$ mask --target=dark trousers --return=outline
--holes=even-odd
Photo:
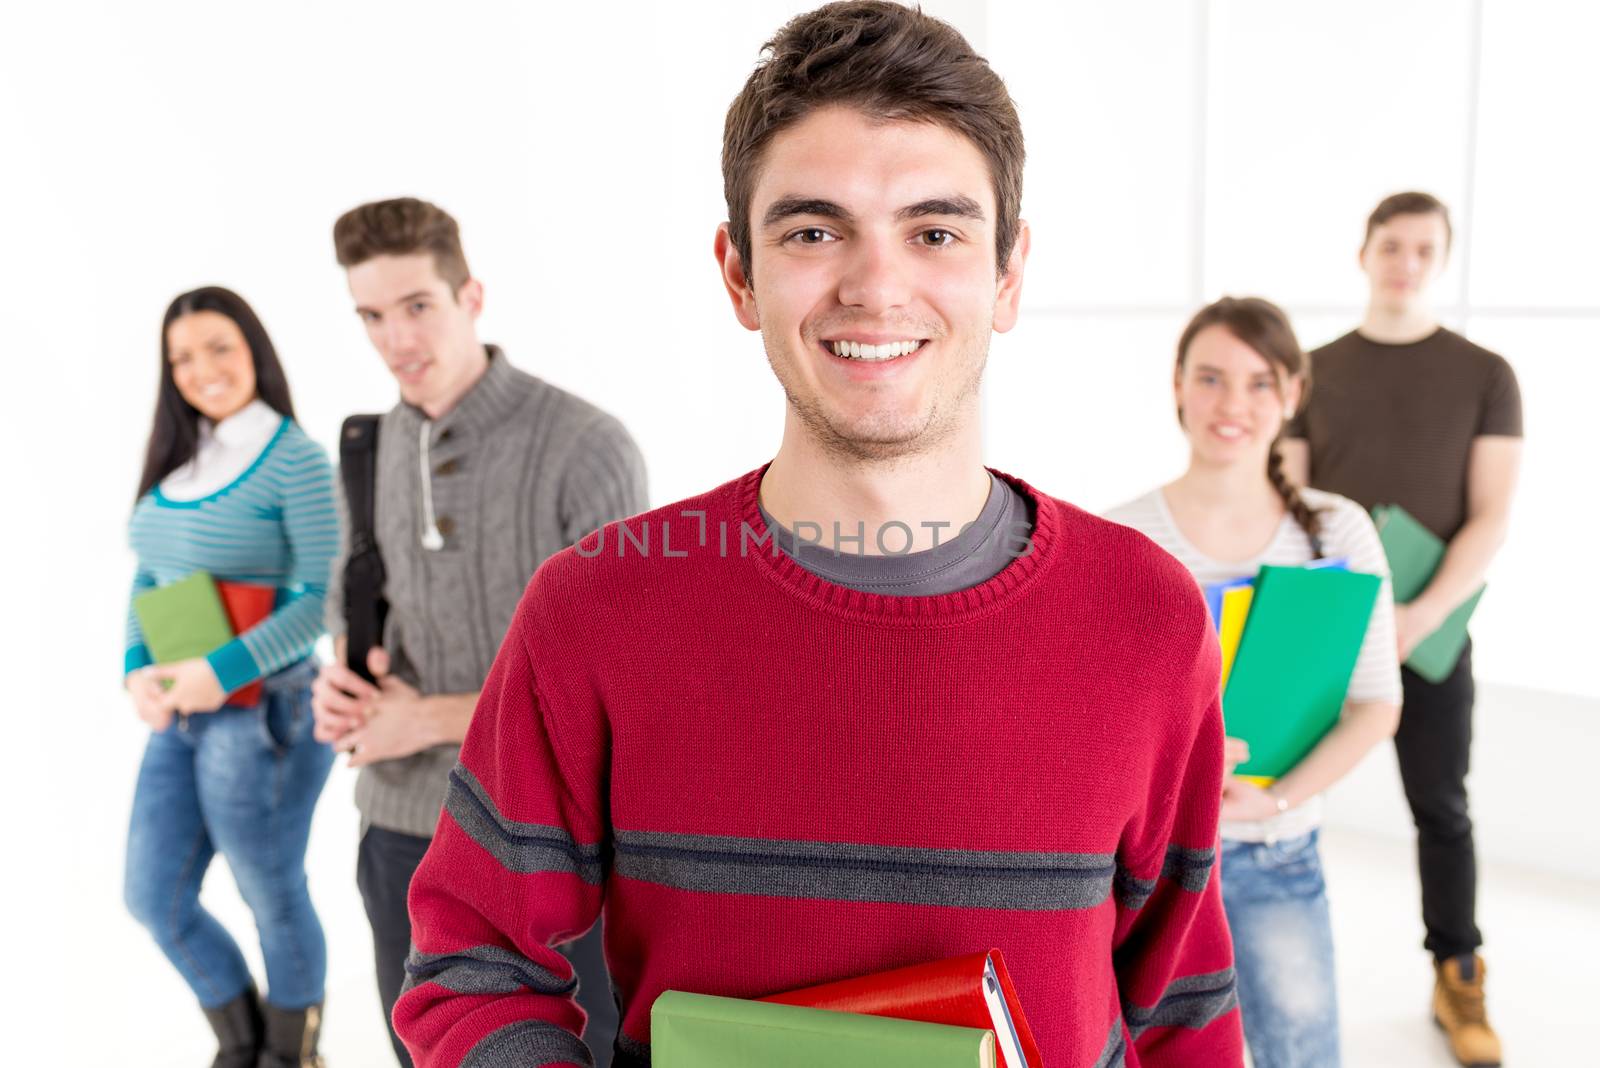
[[[1438,961],[1475,951],[1483,942],[1475,921],[1477,870],[1466,783],[1469,764],[1475,691],[1469,642],[1453,672],[1440,683],[1430,683],[1408,669],[1402,669],[1404,703],[1395,745],[1403,784],[1416,829],[1423,918],[1426,931],[1425,946]]]
[[[404,964],[410,949],[411,935],[407,904],[408,886],[431,840],[372,826],[363,834],[358,853],[357,881],[373,934],[376,975],[383,1010],[397,1060],[405,1068],[411,1068],[413,1062],[393,1030],[392,1012],[405,978]],[[584,1038],[594,1052],[596,1068],[608,1068],[619,1021],[602,953],[600,923],[582,938],[561,948],[573,964],[579,979],[578,1002],[589,1016]]]

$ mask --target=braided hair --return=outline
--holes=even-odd
[[[1224,297],[1198,311],[1185,327],[1177,346],[1176,369],[1181,374],[1189,347],[1199,333],[1210,326],[1220,325],[1283,373],[1284,380],[1302,380],[1301,405],[1309,394],[1311,383],[1310,361],[1299,344],[1285,313],[1271,302],[1255,297]],[[1283,470],[1283,458],[1279,446],[1283,437],[1281,429],[1270,450],[1266,473],[1269,481],[1282,500],[1285,508],[1305,533],[1316,559],[1323,557],[1321,513],[1310,506]],[[1182,423],[1181,407],[1178,414]]]

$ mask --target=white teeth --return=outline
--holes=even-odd
[[[830,346],[834,355],[847,358],[871,361],[881,361],[893,359],[916,351],[922,342],[913,340],[893,342],[875,345],[871,344],[840,340],[831,342]]]

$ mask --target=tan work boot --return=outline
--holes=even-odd
[[[1485,964],[1480,956],[1471,953],[1436,963],[1436,980],[1433,997],[1433,1013],[1435,1021],[1445,1033],[1452,1053],[1459,1062],[1468,1068],[1500,1068],[1502,1056],[1500,1039],[1487,1021],[1484,990]]]

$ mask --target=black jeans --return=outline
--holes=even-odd
[[[405,979],[404,964],[410,949],[411,935],[407,904],[408,886],[432,839],[371,827],[363,834],[358,851],[357,880],[373,935],[376,976],[383,1010],[397,1060],[403,1068],[411,1068],[413,1062],[393,1030],[392,1013]],[[561,948],[572,962],[579,978],[578,1002],[589,1016],[584,1038],[594,1052],[596,1068],[606,1068],[611,1064],[612,1050],[618,1026],[618,1016],[602,954],[601,926],[598,922],[584,937]]]
[[[1438,684],[1428,682],[1409,669],[1402,669],[1404,704],[1395,743],[1401,777],[1416,828],[1423,917],[1426,933],[1424,945],[1438,961],[1475,951],[1483,942],[1475,921],[1477,870],[1466,783],[1469,764],[1475,691],[1469,642],[1453,672]]]

